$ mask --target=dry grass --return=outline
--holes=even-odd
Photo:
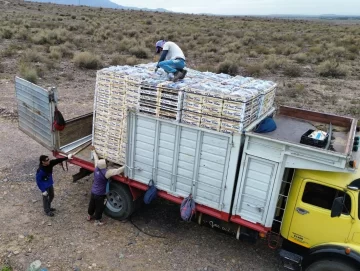
[[[33,83],[37,83],[38,79],[38,73],[36,68],[30,64],[25,62],[21,62],[19,66],[20,75],[25,79]]]
[[[75,65],[81,68],[92,69],[97,69],[101,67],[101,62],[100,58],[92,53],[88,52],[80,52],[82,53],[77,53],[74,57],[74,61]]]

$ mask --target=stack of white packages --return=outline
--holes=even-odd
[[[136,110],[141,114],[146,114],[156,117],[226,133],[239,133],[247,126],[270,110],[274,103],[276,84],[270,81],[258,80],[248,77],[237,76],[233,77],[225,74],[217,74],[209,72],[200,72],[189,68],[186,78],[175,83],[168,80],[166,73],[161,69],[155,74],[156,62],[134,66],[122,66],[110,67],[97,72],[94,112],[94,124],[93,143],[100,156],[119,164],[124,164],[127,141],[126,134],[128,109]]]

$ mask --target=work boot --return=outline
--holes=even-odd
[[[182,76],[178,79],[180,80],[184,79],[187,73],[187,70],[183,69],[181,70]]]
[[[54,216],[54,213],[50,211],[51,212],[47,212],[46,215],[52,217]]]
[[[177,82],[180,78],[181,80],[181,78],[183,74],[181,71],[176,71],[174,74],[173,82]]]
[[[101,226],[105,224],[105,222],[100,220],[95,220],[94,225],[97,226]]]

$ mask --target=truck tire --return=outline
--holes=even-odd
[[[107,196],[107,201],[105,210],[105,214],[112,218],[119,220],[124,220],[128,218],[133,212],[135,208],[135,203],[133,200],[131,193],[129,189],[125,184],[119,183],[115,181],[111,181],[109,189],[109,192]]]
[[[342,261],[336,260],[336,259],[332,261],[330,260],[323,260],[317,261],[311,264],[305,271],[356,271],[356,269],[351,265]]]

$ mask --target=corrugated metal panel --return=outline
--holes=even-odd
[[[224,192],[227,181],[230,156],[232,148],[232,136],[204,130],[205,129],[194,128],[180,124],[144,116],[140,115],[130,114],[129,120],[128,133],[129,140],[127,158],[127,173],[128,177],[147,184],[152,178],[159,189],[163,190],[175,195],[184,197],[192,193],[196,202],[211,207],[215,209],[222,210],[224,202]],[[231,168],[231,184],[228,185],[233,189],[233,184],[236,168]],[[231,199],[226,199],[226,207],[230,208]],[[238,153],[239,143],[234,150]]]
[[[15,87],[18,104],[18,108],[19,128],[41,144],[49,149],[52,149],[54,145],[54,137],[52,131],[52,119],[53,105],[49,101],[49,96],[53,94],[56,99],[54,91],[49,91],[23,79],[16,77],[15,82]]]
[[[247,155],[241,179],[241,185],[240,194],[236,210],[236,214],[247,220],[257,223],[265,224],[267,212],[271,198],[273,187],[278,165],[278,163],[264,159]]]

